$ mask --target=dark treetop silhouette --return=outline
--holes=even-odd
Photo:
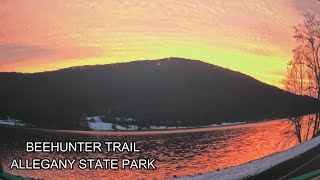
[[[139,126],[160,125],[176,126],[187,125],[206,125],[219,122],[250,121],[315,112],[320,108],[317,100],[306,96],[299,96],[282,90],[276,87],[268,85],[244,74],[226,69],[199,61],[179,58],[166,58],[166,59],[115,64],[77,67],[64,69],[56,71],[31,74],[15,73],[0,73],[0,115],[9,116],[35,124],[40,127],[59,128],[78,128],[77,123],[83,117],[93,115],[105,115],[106,119],[111,119],[117,117],[131,117],[136,119]]]

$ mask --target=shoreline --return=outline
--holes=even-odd
[[[6,128],[12,128],[29,130],[44,131],[58,132],[71,133],[79,133],[98,134],[102,134],[106,133],[115,134],[121,134],[130,135],[150,133],[151,134],[156,134],[169,133],[167,134],[176,133],[183,133],[200,131],[221,130],[235,128],[240,128],[255,125],[262,125],[265,123],[272,123],[272,122],[285,120],[287,118],[283,118],[281,119],[275,119],[262,121],[252,122],[245,122],[234,124],[223,125],[217,126],[195,126],[183,128],[169,129],[165,129],[133,130],[92,130],[70,129],[56,129],[42,128],[23,126],[15,126],[0,124],[0,129],[1,127]]]
[[[85,129],[61,129],[45,128],[41,128],[33,126],[17,126],[5,124],[0,123],[0,127],[18,128],[29,129],[41,130],[58,131],[68,131],[81,132],[79,131],[86,132],[104,132],[113,133],[125,132],[123,133],[132,132],[163,132],[176,131],[191,130],[215,128],[221,128],[237,126],[245,125],[249,125],[263,123],[276,121],[281,120],[283,120],[292,117],[290,116],[288,117],[283,117],[266,119],[254,121],[246,121],[228,122],[224,122],[217,124],[213,124],[201,126],[197,126],[175,127],[171,127],[155,129],[147,129],[145,128],[137,130],[124,130],[120,129],[114,130],[105,130]],[[1,121],[7,121],[5,120],[0,120]],[[162,127],[160,126],[155,126],[158,127]]]
[[[9,127],[16,128],[35,129],[43,130],[64,131],[73,131],[78,132],[76,131],[91,132],[140,132],[167,131],[184,130],[188,130],[210,128],[219,128],[235,126],[244,125],[256,124],[261,123],[287,119],[290,118],[295,117],[297,116],[283,116],[271,118],[264,118],[258,119],[254,121],[252,120],[246,121],[224,122],[214,124],[199,126],[188,126],[182,127],[174,126],[170,127],[162,126],[153,126],[156,127],[167,127],[165,128],[161,128],[149,129],[145,128],[137,129],[129,130],[131,129],[117,129],[105,130],[85,129],[63,129],[45,128],[37,127],[33,125],[28,125],[22,121],[20,122],[22,122],[20,126],[16,126],[12,124],[1,123],[7,121],[13,121],[11,120],[17,121],[16,119],[8,120],[6,120],[0,119],[0,127]],[[298,116],[304,116],[309,115],[315,113],[302,113],[304,114]],[[89,118],[91,117],[86,117]]]
[[[270,178],[273,172],[267,172],[270,171],[277,171],[278,174],[281,174],[281,168],[280,171],[278,166],[280,166],[288,161],[294,161],[295,158],[303,155],[309,151],[316,148],[320,149],[320,136],[319,136],[293,147],[281,152],[272,154],[257,160],[250,161],[246,163],[236,166],[229,167],[224,169],[212,171],[200,174],[196,174],[187,176],[183,176],[171,179],[177,179],[186,180],[190,179],[194,180],[217,179],[221,180],[234,179],[253,179],[266,178]],[[261,177],[258,176],[261,175]]]
[[[320,145],[317,146],[295,157],[277,165],[271,168],[256,175],[246,178],[246,180],[273,179],[281,179],[281,180],[294,178],[320,169],[320,163],[319,165],[320,157]]]

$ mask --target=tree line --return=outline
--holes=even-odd
[[[320,100],[320,19],[314,14],[309,12],[303,15],[304,21],[294,27],[294,38],[296,43],[295,48],[292,50],[293,54],[293,58],[289,61],[287,71],[286,77],[283,81],[284,86],[285,90],[286,90],[299,95],[307,95],[315,98]],[[320,122],[319,113],[308,116],[307,130],[308,134],[312,134],[312,137],[319,135],[320,131]],[[301,138],[302,130],[306,128],[301,128],[302,124],[302,117],[296,117],[294,118],[289,118],[296,131],[296,134],[300,142],[302,142],[304,138]]]

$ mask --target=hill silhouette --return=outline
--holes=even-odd
[[[302,114],[316,111],[320,108],[318,100],[304,96],[298,96],[261,82],[244,74],[199,61],[179,58],[167,58],[159,60],[151,60],[105,65],[86,66],[69,68],[55,71],[30,74],[16,73],[0,73],[0,115],[4,116],[9,115],[43,127],[56,128],[75,128],[78,121],[85,116],[105,114],[107,118],[122,117],[134,117],[141,125],[206,125],[219,122],[251,121]]]

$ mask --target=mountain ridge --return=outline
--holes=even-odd
[[[0,84],[5,84],[4,88],[0,88],[0,99],[4,99],[0,104],[0,115],[10,115],[44,127],[60,128],[65,127],[69,128],[82,117],[91,115],[104,114],[108,119],[121,116],[126,117],[132,117],[138,120],[141,125],[207,125],[211,123],[240,121],[250,121],[315,112],[319,109],[319,101],[309,97],[295,95],[291,93],[257,80],[240,72],[234,71],[197,60],[193,60],[172,57],[158,60],[148,60],[102,65],[80,66],[51,71],[36,73],[0,73]]]

